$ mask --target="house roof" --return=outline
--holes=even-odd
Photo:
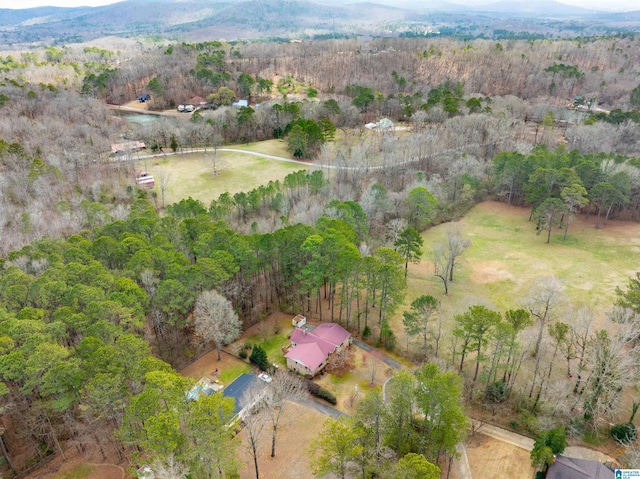
[[[115,154],[122,152],[131,151],[141,149],[145,149],[146,147],[145,143],[140,141],[126,141],[121,143],[111,144],[112,153]]]
[[[291,337],[291,342],[297,345],[308,344],[316,344],[325,355],[329,354],[334,350],[337,345],[326,340],[318,336],[312,332],[299,328],[295,328],[294,332]]]
[[[597,461],[573,458],[561,455],[557,455],[554,463],[549,467],[546,475],[546,479],[614,479],[614,472],[601,463]]]
[[[251,386],[255,384],[260,386],[260,383],[255,376],[248,374],[242,374],[237,378],[223,390],[223,395],[226,397],[231,397],[235,399],[234,410],[234,414],[238,414],[247,404],[245,404],[246,397],[245,399],[243,396],[246,390]]]
[[[313,330],[313,334],[337,346],[342,344],[351,334],[343,328],[338,324],[334,323],[323,323]]]
[[[284,357],[296,360],[304,365],[313,371],[319,367],[333,351],[349,337],[350,333],[336,323],[323,323],[312,331],[300,328],[295,328],[290,341],[296,345]]]
[[[329,353],[325,353],[314,341],[306,344],[299,344],[288,352],[284,357],[295,360],[303,364],[312,371],[316,370],[326,359]]]

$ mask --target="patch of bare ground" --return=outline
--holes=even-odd
[[[469,276],[472,281],[483,284],[488,283],[492,283],[497,281],[514,280],[514,276],[504,268],[504,264],[500,261],[478,261],[476,264],[474,269]]]
[[[271,438],[267,426],[261,435],[258,450],[258,463],[261,478],[286,479],[311,479],[315,476],[309,471],[309,456],[307,448],[311,441],[319,434],[326,419],[324,415],[314,410],[298,404],[291,404],[287,410],[287,415],[291,418],[278,433],[276,447],[276,454],[274,458],[270,457],[271,447]],[[238,438],[242,443],[240,447],[239,457],[241,465],[240,471],[240,479],[252,479],[256,477],[254,468],[253,457],[248,448],[244,430],[239,433]]]
[[[468,458],[473,477],[481,479],[500,479],[504,478],[517,479],[530,479],[534,473],[528,451],[504,442],[479,434],[475,434],[472,440],[466,445]]]
[[[266,317],[261,321],[254,325],[253,325],[246,330],[238,341],[240,341],[244,338],[263,335],[270,332],[272,335],[274,331],[282,331],[289,330],[293,331],[293,327],[291,321],[295,314],[293,314],[282,312],[274,312]]]
[[[136,100],[135,100],[124,104],[123,106],[134,109],[141,110],[147,110],[149,109],[149,105],[146,101],[142,103]]]
[[[84,452],[74,447],[65,450],[66,460],[63,461],[60,455],[41,468],[36,470],[27,476],[26,479],[57,479],[63,476],[64,473],[82,465],[91,466],[91,472],[85,479],[128,479],[132,476],[128,474],[127,470],[131,465],[125,462],[118,462],[117,456],[115,452],[106,447],[105,451],[107,458],[103,460],[102,456],[97,447],[86,448]]]

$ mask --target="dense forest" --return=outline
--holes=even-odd
[[[596,215],[597,228],[613,217],[636,222],[640,213],[639,131],[638,38],[622,36],[558,41],[508,41],[429,39],[330,40],[298,43],[166,43],[162,46],[121,41],[116,50],[94,46],[50,47],[0,56],[0,107],[5,114],[0,121],[0,405],[5,428],[2,444],[6,469],[16,472],[70,445],[82,449],[97,445],[104,458],[109,450],[139,466],[146,459],[174,457],[197,477],[232,477],[237,465],[225,425],[231,406],[214,395],[205,401],[184,402],[184,393],[193,384],[172,370],[207,347],[195,331],[194,308],[204,293],[214,290],[229,300],[244,330],[274,311],[302,312],[320,320],[332,320],[378,347],[393,351],[400,333],[417,340],[409,359],[433,361],[417,374],[421,383],[452,384],[447,399],[426,397],[408,375],[397,382],[398,411],[386,411],[384,435],[377,435],[362,473],[415,452],[440,465],[453,455],[460,436],[444,434],[467,424],[456,405],[442,435],[429,436],[428,411],[409,419],[416,405],[462,397],[468,404],[494,412],[509,407],[529,434],[564,424],[570,436],[581,439],[617,417],[624,405],[618,393],[637,381],[638,279],[618,291],[616,306],[604,319],[578,304],[558,312],[563,286],[553,276],[534,283],[524,308],[498,312],[478,303],[447,320],[437,317],[437,299],[425,294],[405,305],[408,264],[421,261],[424,229],[459,218],[473,205],[488,197],[531,209],[531,228],[551,239],[552,227],[563,227],[565,238],[576,215]],[[275,138],[285,141],[292,156],[335,167],[296,172],[247,192],[222,194],[208,205],[189,197],[165,207],[152,192],[136,189],[132,164],[109,155],[112,142],[143,139],[149,150],[178,153]],[[213,107],[187,115],[167,116],[149,126],[134,128],[110,114],[105,105],[132,102],[141,91],[151,93],[153,110],[173,110],[198,95]],[[433,267],[446,295],[468,243],[454,225],[434,248]],[[402,310],[403,332],[393,329],[390,320]],[[412,424],[414,435],[399,437],[403,419]],[[569,380],[555,381],[562,358]],[[354,420],[342,434],[352,434],[363,425]],[[236,99],[249,99],[247,107],[230,107]],[[382,117],[402,127],[383,128]],[[382,445],[393,453],[382,458]],[[374,131],[363,125],[378,122]]]

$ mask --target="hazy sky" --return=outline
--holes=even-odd
[[[84,6],[98,6],[112,3],[116,3],[117,0],[0,0],[0,8],[10,8],[14,9],[27,8],[39,6],[59,6],[63,7]],[[636,10],[640,9],[640,2],[637,0],[561,0],[562,3],[596,9],[605,10]],[[482,4],[491,3],[498,0],[448,0],[452,3],[467,4]],[[376,0],[380,3],[393,4],[393,0]],[[346,3],[356,2],[361,0],[346,0]],[[518,2],[529,1],[537,1],[535,0],[513,0]],[[406,0],[399,2],[400,3],[407,4]],[[322,0],[318,1],[322,4]]]

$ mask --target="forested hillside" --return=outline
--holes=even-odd
[[[401,467],[415,452],[444,465],[463,436],[446,434],[467,424],[458,407],[459,396],[477,410],[505,412],[520,429],[532,435],[562,424],[576,440],[605,431],[607,422],[621,420],[622,394],[637,383],[638,280],[619,290],[605,318],[563,297],[563,284],[555,277],[531,278],[531,292],[518,308],[500,311],[479,297],[442,318],[437,294],[448,295],[471,241],[455,226],[423,256],[425,229],[461,218],[474,204],[489,197],[530,209],[531,228],[551,240],[554,227],[567,238],[578,215],[594,215],[597,229],[613,218],[636,222],[640,213],[638,39],[628,36],[555,41],[508,41],[392,38],[281,43],[181,43],[54,46],[0,55],[0,111],[0,395],[5,469],[17,473],[52,453],[64,456],[65,447],[98,448],[103,458],[113,453],[134,465],[170,457],[199,477],[232,477],[237,467],[228,421],[232,405],[215,395],[205,401],[185,401],[184,394],[193,384],[172,370],[212,345],[196,332],[194,307],[203,294],[216,291],[229,300],[245,331],[273,311],[301,312],[318,321],[334,321],[380,348],[441,365],[422,368],[418,384],[455,377],[450,396],[431,399],[410,375],[399,376],[397,398],[409,398],[375,441],[362,445],[361,471]],[[190,197],[165,207],[161,182],[154,191],[136,188],[134,167],[155,155],[180,159],[202,150],[215,157],[216,147],[280,139],[292,158],[307,161],[310,167],[248,191],[221,194],[208,205]],[[148,109],[164,115],[139,128],[110,114],[105,104],[124,105],[149,92]],[[410,267],[422,260],[444,291],[412,291]],[[440,410],[448,399],[453,420],[437,440],[429,436],[431,407]],[[112,144],[129,140],[144,141],[147,150],[134,158],[110,153]],[[353,422],[346,433],[368,438],[373,426]],[[206,107],[189,114],[176,111],[193,99]],[[238,99],[247,99],[247,106],[230,106]]]

